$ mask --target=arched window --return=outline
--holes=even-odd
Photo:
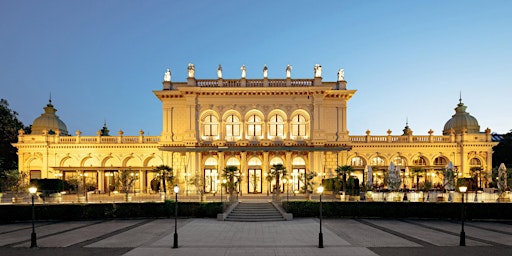
[[[439,166],[446,166],[448,163],[446,158],[444,157],[438,157],[434,159],[434,165]]]
[[[370,162],[370,165],[375,166],[384,166],[385,164],[385,162],[383,158],[379,156],[372,158]]]
[[[406,166],[406,162],[404,158],[400,156],[398,156],[392,159],[394,160],[392,161],[395,165],[396,166],[402,166],[402,167]]]
[[[284,122],[283,117],[277,114],[273,114],[270,118],[269,123],[269,133],[270,137],[276,137],[280,138],[284,137]]]
[[[247,121],[247,136],[249,136],[249,138],[258,137],[262,135],[262,122],[261,118],[257,115],[253,114],[254,115],[250,115]]]
[[[304,138],[307,136],[306,131],[306,119],[304,115],[300,114],[293,116],[293,118],[291,120],[291,135],[295,138]]]
[[[425,158],[423,157],[418,157],[413,160],[413,165],[418,166],[426,166],[427,164],[427,162]]]
[[[204,136],[209,137],[218,136],[218,127],[219,123],[217,117],[213,115],[210,114],[205,117],[203,121],[203,130]]]
[[[480,159],[476,158],[472,158],[470,161],[470,165],[473,166],[480,166],[481,164],[481,163]]]
[[[234,157],[231,157],[227,160],[226,165],[227,166],[240,166],[240,162],[238,158]]]
[[[364,160],[360,157],[356,156],[351,159],[351,166],[364,166],[365,164]]]
[[[239,118],[235,115],[229,115],[226,119],[225,127],[226,129],[226,133],[225,135],[228,140],[230,140],[240,136],[240,122]]]

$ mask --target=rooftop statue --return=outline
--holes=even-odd
[[[190,63],[188,65],[188,77],[190,78],[194,78],[195,74],[195,68],[194,64]]]
[[[263,70],[263,77],[266,78],[268,77],[268,69],[265,63]]]
[[[322,77],[322,68],[320,64],[316,64],[314,67],[314,76],[317,77]]]
[[[164,82],[170,82],[171,80],[171,73],[169,67],[166,72],[164,74]]]
[[[338,81],[345,81],[344,76],[344,69],[339,69],[337,74],[338,76]]]
[[[290,78],[291,77],[291,73],[292,67],[291,65],[287,65],[286,72],[286,78]]]
[[[242,65],[241,68],[241,73],[242,71],[241,76],[242,78],[246,78],[246,69],[245,65]]]
[[[221,79],[222,77],[222,68],[220,64],[219,65],[217,71],[218,78]]]

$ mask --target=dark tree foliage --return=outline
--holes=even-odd
[[[505,163],[506,166],[512,166],[512,131],[505,135],[502,141],[497,145],[493,147],[492,166],[496,168],[502,163]]]
[[[23,123],[19,121],[17,117],[18,113],[10,109],[7,100],[1,98],[0,103],[0,177],[3,177],[4,171],[17,169],[17,163],[18,157],[16,148],[10,144],[17,142],[18,129],[19,130],[24,128]]]

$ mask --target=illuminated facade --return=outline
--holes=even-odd
[[[189,181],[199,176],[204,182],[203,187],[206,193],[218,192],[221,170],[227,166],[238,166],[242,181],[239,186],[243,195],[268,193],[274,185],[274,181],[267,182],[266,175],[273,164],[281,163],[286,167],[290,181],[290,191],[300,191],[304,183],[303,175],[313,172],[318,174],[314,180],[317,184],[323,178],[334,177],[337,166],[350,165],[356,170],[352,173],[362,181],[367,165],[373,168],[373,179],[375,186],[383,182],[383,172],[391,162],[400,167],[408,188],[415,186],[412,170],[424,170],[427,175],[423,178],[433,182],[443,180],[436,170],[443,169],[451,161],[462,176],[469,176],[473,166],[480,168],[483,174],[491,170],[492,147],[497,144],[491,141],[490,129],[480,133],[477,120],[465,111],[466,107],[460,101],[455,114],[446,124],[442,135],[436,137],[431,129],[427,135],[414,136],[407,126],[402,135],[392,135],[390,130],[386,135],[376,136],[367,131],[365,135],[349,135],[347,128],[348,101],[357,91],[348,89],[343,70],[339,70],[337,82],[327,82],[322,79],[321,66],[315,65],[313,79],[291,79],[291,65],[286,71],[286,79],[268,79],[265,66],[262,79],[246,79],[243,65],[241,79],[222,79],[222,69],[219,65],[217,79],[204,80],[195,78],[195,67],[190,63],[186,82],[172,82],[169,69],[165,74],[162,89],[153,92],[162,103],[162,131],[160,136],[144,136],[143,130],[136,136],[125,136],[121,130],[116,136],[107,136],[106,127],[94,136],[83,136],[79,130],[71,137],[61,133],[59,127],[48,127],[32,134],[24,134],[20,131],[18,143],[19,169],[30,173],[31,178],[76,178],[80,176],[96,186],[99,191],[106,192],[119,170],[130,170],[138,176],[135,187],[138,191],[151,192],[150,182],[157,175],[151,171],[161,164],[172,167],[179,183],[193,194],[196,188]],[[56,110],[51,106],[50,112],[54,115]]]

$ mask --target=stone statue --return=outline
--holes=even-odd
[[[164,74],[164,82],[170,82],[171,80],[171,73],[169,67],[166,72]]]
[[[222,68],[220,64],[219,65],[217,71],[218,78],[221,79],[222,77]]]
[[[314,67],[314,76],[317,77],[322,77],[322,68],[320,64],[316,64]]]
[[[286,72],[286,78],[290,78],[291,77],[291,73],[292,67],[291,65],[287,65]]]
[[[264,78],[268,78],[268,69],[265,63],[263,70],[263,76]]]
[[[246,78],[246,69],[245,65],[242,65],[241,68],[241,73],[242,71],[241,76],[242,78]]]
[[[344,81],[344,69],[339,69],[337,74],[338,76],[338,81]]]
[[[188,65],[188,77],[190,78],[194,78],[195,74],[195,68],[194,64],[190,63]]]

